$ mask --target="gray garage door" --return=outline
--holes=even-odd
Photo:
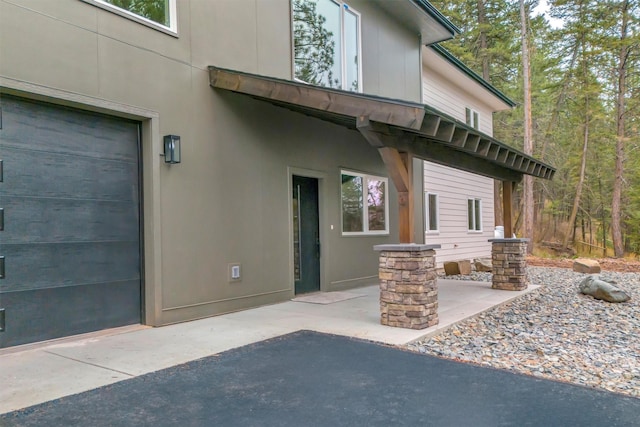
[[[139,157],[139,123],[3,95],[0,99],[1,117],[0,142],[0,158],[2,162],[2,179],[0,183],[0,206],[3,210],[4,223],[0,235],[0,256],[4,258],[4,273],[0,279],[0,333],[0,348],[141,322],[141,289]]]

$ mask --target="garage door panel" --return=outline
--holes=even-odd
[[[137,234],[139,229],[137,209],[133,208],[131,202],[88,200],[58,199],[18,197],[0,197],[0,203],[4,206],[6,226],[2,234],[2,244],[45,243],[113,241],[130,239]]]
[[[97,158],[137,162],[138,152],[135,144],[122,144],[121,141],[137,140],[138,129],[136,123],[62,107],[52,106],[25,101],[13,102],[14,98],[2,96],[6,100],[2,104],[3,120],[12,125],[3,130],[3,144],[10,147],[64,154],[71,154]],[[28,134],[28,139],[23,138]]]
[[[2,248],[5,258],[5,279],[0,282],[0,291],[6,292],[59,287],[140,279],[139,245],[137,241],[129,242],[100,242],[49,244],[3,244]]]
[[[68,287],[57,289],[43,289],[3,293],[2,298],[6,308],[7,329],[0,336],[0,348],[56,338],[65,336],[138,323],[140,322],[140,286],[138,280],[121,282]]]
[[[131,121],[2,95],[2,125],[0,132],[0,149],[4,170],[4,180],[0,184],[0,207],[4,209],[4,231],[0,231],[0,255],[5,257],[5,278],[0,279],[0,307],[5,309],[5,332],[0,332],[0,347],[4,347],[140,322],[141,310],[141,276],[139,153],[139,124]]]
[[[4,171],[4,194],[16,196],[83,199],[102,200],[115,200],[132,201],[137,199],[138,193],[136,183],[138,172],[138,167],[136,163],[113,161],[103,161],[99,159],[52,153],[26,150],[19,150],[3,147],[2,151]]]

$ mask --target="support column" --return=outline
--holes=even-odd
[[[510,238],[513,234],[512,211],[513,209],[512,194],[515,187],[515,183],[508,181],[503,181],[503,210],[504,232],[504,238]]]
[[[492,279],[492,288],[495,289],[519,291],[528,288],[526,263],[527,245],[530,239],[524,238],[508,238],[504,239],[488,239],[492,244],[492,268],[493,272]]]
[[[379,252],[380,306],[382,325],[412,329],[423,329],[438,324],[437,277],[435,266],[435,249],[440,249],[439,245],[399,244],[376,245],[373,249]]]

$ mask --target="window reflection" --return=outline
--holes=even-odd
[[[359,91],[360,62],[359,53],[360,40],[359,15],[345,4],[336,0],[293,0],[294,72],[295,78],[310,84],[347,90]]]
[[[369,230],[374,230],[378,231],[385,230],[385,220],[386,206],[385,208],[386,193],[385,182],[376,180],[368,180],[368,196]]]
[[[342,202],[343,224],[343,232],[363,232],[363,220],[362,216],[363,204],[363,178],[359,176],[353,176],[342,174]]]
[[[102,0],[105,2],[150,20],[170,28],[170,12],[169,14],[170,5],[169,0]]]
[[[385,178],[351,172],[343,171],[341,175],[342,189],[341,199],[342,217],[342,233],[360,233],[383,234],[388,233],[388,195],[387,190],[389,181]]]

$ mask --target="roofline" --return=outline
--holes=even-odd
[[[440,24],[452,33],[452,37],[456,34],[460,34],[463,32],[448,19],[427,0],[412,0],[413,2],[434,19]]]
[[[441,55],[445,59],[455,66],[461,71],[486,89],[510,107],[514,108],[517,104],[496,88],[454,56],[447,50],[439,44],[433,44],[428,46],[432,48],[437,53]]]
[[[326,121],[360,131],[364,122],[372,139],[366,138],[376,147],[391,147],[414,154],[415,156],[504,181],[519,182],[524,174],[551,180],[556,172],[555,168],[485,134],[427,105],[305,84],[298,82],[209,66],[210,87],[238,93]]]

